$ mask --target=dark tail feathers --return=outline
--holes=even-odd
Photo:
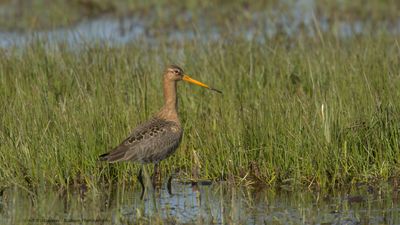
[[[109,157],[109,154],[111,153],[105,153],[101,155],[100,155],[98,159],[100,161],[108,161]]]

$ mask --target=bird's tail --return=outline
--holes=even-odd
[[[105,153],[99,156],[99,161],[106,161],[110,163],[114,163],[117,162],[122,161],[124,160],[125,152],[117,149],[107,153]]]
[[[103,154],[98,157],[98,161],[108,161],[110,153],[105,153]]]

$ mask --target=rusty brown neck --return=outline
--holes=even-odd
[[[177,82],[172,80],[166,79],[164,79],[163,87],[164,91],[164,105],[158,115],[162,118],[168,120],[173,121],[179,123],[179,121],[177,111],[177,106],[178,108],[177,101]]]

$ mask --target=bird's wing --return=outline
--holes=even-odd
[[[155,118],[140,125],[132,131],[129,137],[124,140],[121,144],[108,153],[101,155],[99,160],[106,160],[104,161],[114,162],[130,160],[144,163],[160,161],[166,157],[171,153],[170,150],[174,150],[178,147],[182,134],[182,132],[179,125],[172,121],[163,120],[158,118]]]

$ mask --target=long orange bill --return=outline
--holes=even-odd
[[[192,83],[205,88],[215,91],[222,94],[222,92],[221,91],[214,88],[210,87],[207,85],[199,81],[193,79],[188,76],[189,75],[184,75],[182,79],[185,81]]]

